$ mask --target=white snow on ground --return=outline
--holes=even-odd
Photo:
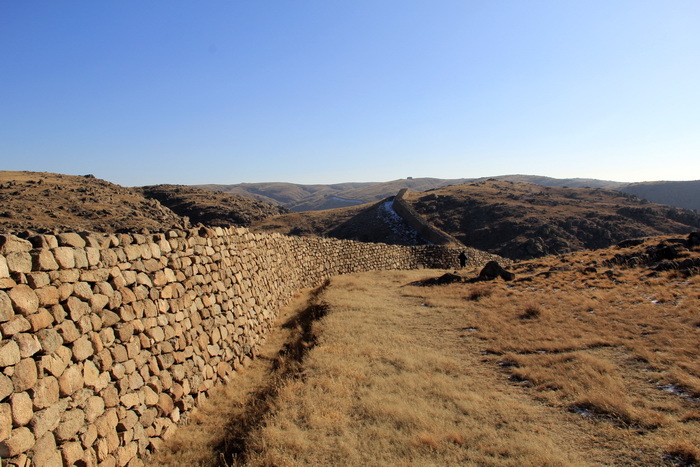
[[[414,229],[407,225],[402,217],[394,211],[392,204],[393,204],[393,199],[380,204],[378,210],[378,217],[389,226],[392,231],[398,236],[404,240],[409,244],[419,244],[419,238],[417,233]]]

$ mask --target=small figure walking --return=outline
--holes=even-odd
[[[466,266],[467,260],[467,256],[465,251],[463,251],[459,254],[458,258],[460,263],[460,267],[463,268]]]

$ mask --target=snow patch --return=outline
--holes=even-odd
[[[377,216],[388,225],[392,232],[409,244],[419,245],[419,237],[417,232],[406,224],[404,220],[393,208],[393,199],[380,204],[377,212]]]

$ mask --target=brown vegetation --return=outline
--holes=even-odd
[[[246,183],[234,185],[199,185],[202,188],[250,197],[271,203],[279,204],[295,212],[333,209],[375,202],[395,194],[402,188],[409,188],[416,191],[422,191],[456,183],[465,183],[467,179],[450,180],[430,178],[411,178],[382,182],[360,182],[325,185],[302,185],[290,183]]]
[[[183,223],[183,219],[169,209],[164,207],[156,200],[148,199],[135,190],[110,183],[96,178],[90,175],[76,176],[38,172],[22,172],[0,171],[0,232],[19,232],[25,230],[31,230],[40,232],[63,231],[80,231],[115,232],[121,230],[139,231],[144,228],[153,231],[161,231]]]
[[[0,171],[0,232],[18,232],[29,230],[40,232],[58,231],[137,232],[146,229],[153,232],[163,231],[173,227],[199,223],[217,226],[247,226],[251,221],[286,212],[283,208],[247,198],[195,188],[167,185],[138,188],[127,188],[96,178],[92,175],[78,176],[36,172]]]
[[[604,248],[630,238],[659,235],[686,234],[700,227],[700,215],[692,211],[655,204],[625,193],[602,189],[545,187],[531,184],[492,180],[437,189],[426,193],[408,192],[406,199],[418,212],[437,227],[470,246],[514,259],[524,259],[585,249]]]
[[[226,227],[231,225],[242,226],[249,226],[252,222],[261,220],[269,217],[287,213],[287,209],[280,206],[247,197],[180,185],[157,185],[141,187],[140,189],[146,197],[157,200],[162,204],[181,216],[187,216],[193,224],[201,223],[206,225]]]
[[[697,465],[700,441],[700,368],[696,360],[700,349],[700,276],[694,268],[683,269],[683,261],[700,257],[697,248],[685,249],[670,270],[666,260],[641,261],[632,266],[614,264],[617,256],[648,258],[649,251],[675,241],[650,239],[637,245],[515,263],[515,281],[460,281],[425,288],[409,284],[442,275],[444,271],[375,272],[336,277],[319,297],[329,313],[310,328],[314,336],[305,340],[312,348],[289,378],[274,379],[275,394],[243,440],[244,452],[223,448],[210,454],[210,462],[243,463],[247,465],[424,465],[428,464],[529,465]],[[210,440],[179,441],[179,446],[217,445]],[[461,273],[465,279],[478,277],[478,269]],[[243,396],[220,404],[247,404]]]

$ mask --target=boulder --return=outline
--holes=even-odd
[[[489,261],[480,272],[479,277],[483,280],[491,280],[495,279],[499,277],[507,281],[513,280],[515,278],[515,274],[506,270],[502,267],[495,261]]]
[[[693,232],[688,235],[687,242],[688,248],[692,248],[700,246],[700,232]]]

